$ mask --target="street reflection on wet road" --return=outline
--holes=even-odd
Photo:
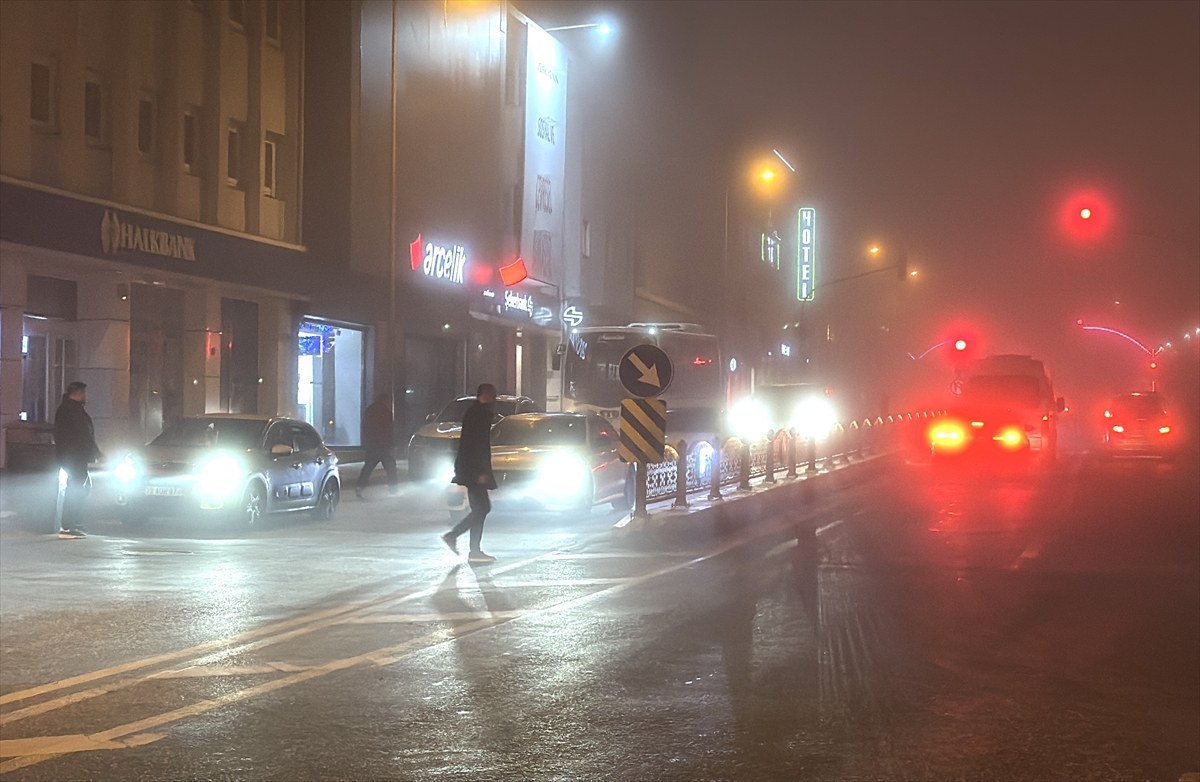
[[[951,778],[1172,778],[1200,766],[1200,525],[1194,465],[1108,464],[1074,457],[1047,471],[993,477],[906,465],[842,489],[796,486],[791,510],[624,537],[610,535],[611,515],[573,517],[503,514],[488,522],[487,546],[502,559],[491,568],[469,568],[435,545],[446,518],[434,513],[401,529],[380,515],[386,504],[348,503],[336,526],[280,526],[241,540],[89,538],[74,550],[21,539],[6,555],[5,583],[24,581],[5,607],[4,667],[0,672],[0,769],[19,779],[226,777],[539,779],[564,777],[638,779]],[[59,567],[68,551],[91,601],[68,607],[40,603],[30,585],[38,568]],[[7,569],[17,555],[28,556],[25,568]]]

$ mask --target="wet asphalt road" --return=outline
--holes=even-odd
[[[489,521],[484,543],[497,565],[472,570],[445,550],[435,536],[447,525],[438,493],[416,485],[367,503],[348,500],[334,523],[286,518],[247,534],[161,524],[132,534],[115,523],[94,522],[88,539],[70,542],[8,529],[0,549],[0,768],[11,780],[142,779],[1175,779],[1200,769],[1200,480],[1194,455],[1177,463],[1103,462],[1080,456],[1062,460],[1052,472],[991,477],[904,464],[849,489],[813,489],[786,512],[642,535],[614,536],[612,511],[572,517],[499,511]]]

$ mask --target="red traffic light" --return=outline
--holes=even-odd
[[[1085,220],[1092,218],[1092,211],[1086,207],[1080,210],[1080,217]]]
[[[1153,361],[1150,364],[1150,369],[1155,370],[1153,369],[1157,369],[1157,362]]]
[[[967,342],[963,339],[958,339],[954,344],[955,350],[960,351],[965,351],[967,347]]]

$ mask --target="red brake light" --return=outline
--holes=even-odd
[[[693,361],[693,366],[704,366],[709,365],[713,363],[713,359],[709,358],[700,357],[696,357]]]
[[[1011,450],[1015,450],[1024,447],[1025,443],[1025,433],[1015,427],[1006,427],[993,437],[994,441],[998,442],[1001,447]]]

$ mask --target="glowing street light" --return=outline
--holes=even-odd
[[[612,33],[612,27],[607,23],[598,22],[591,23],[561,26],[548,28],[545,28],[547,32],[565,31],[583,29],[595,29],[601,36],[606,36]]]
[[[775,175],[773,171],[769,169],[767,169],[761,172],[760,177],[765,181],[769,181],[773,179]]]
[[[880,248],[877,246],[873,246],[869,248],[869,253],[873,254],[871,255],[876,255],[880,252]]]

